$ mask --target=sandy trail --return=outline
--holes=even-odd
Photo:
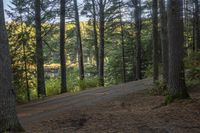
[[[135,92],[147,89],[148,87],[152,85],[152,80],[148,79],[143,80],[131,82],[127,83],[104,88],[98,87],[100,88],[95,88],[80,92],[74,94],[70,93],[68,93],[49,98],[46,99],[41,101],[36,102],[18,106],[17,109],[18,115],[20,119],[20,121],[26,130],[29,125],[33,125],[52,118],[67,111],[68,111],[84,107],[89,107],[96,104],[108,102],[117,97],[124,96],[125,96],[134,92]]]

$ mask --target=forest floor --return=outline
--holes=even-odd
[[[18,109],[20,119],[22,124],[28,133],[200,133],[200,86],[197,86],[191,90],[190,94],[192,99],[176,101],[168,106],[164,106],[165,97],[161,96],[150,96],[147,89],[151,87],[151,80],[142,80],[144,81],[139,81],[121,85],[105,88],[100,88],[89,90],[72,95],[70,94],[65,94],[60,96],[54,97],[38,102],[19,106]]]

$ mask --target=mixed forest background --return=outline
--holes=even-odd
[[[55,95],[66,92],[76,92],[88,88],[100,86],[108,86],[146,78],[153,77],[155,83],[161,86],[166,86],[168,79],[168,40],[167,33],[172,34],[177,31],[167,31],[167,10],[166,1],[162,0],[87,0],[80,1],[74,0],[12,0],[8,10],[5,11],[10,19],[6,23],[9,41],[13,75],[15,88],[18,102],[25,102],[46,96]],[[188,86],[198,83],[200,78],[200,37],[199,0],[183,0],[183,10],[182,10],[184,26],[184,60],[186,80]],[[178,39],[172,41],[180,41]]]

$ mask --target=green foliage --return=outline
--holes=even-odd
[[[87,89],[97,87],[98,85],[98,79],[89,79],[85,80],[77,80],[76,82],[72,81],[67,82],[68,90],[68,92],[76,92]],[[46,81],[46,90],[47,96],[52,96],[60,94],[60,79],[58,78],[52,78]]]
[[[31,100],[37,100],[38,98],[37,91],[36,87],[30,90]],[[36,84],[36,81],[35,82]]]
[[[107,68],[105,69],[106,73],[105,75],[106,77],[106,85],[114,84],[118,84],[118,83],[122,82],[122,76],[123,78],[122,73],[123,72],[122,65],[122,54],[120,50],[121,49],[120,45],[114,47],[116,48],[110,51],[109,50],[109,54],[110,54],[114,55],[108,59],[106,63],[107,63]]]
[[[188,85],[191,86],[198,84],[200,84],[200,52],[195,52],[191,53],[188,57],[185,58],[186,74],[186,77]]]
[[[190,80],[199,80],[200,78],[200,68],[192,68],[187,71],[188,73],[187,74],[187,78]]]
[[[144,73],[145,78],[148,78],[153,76],[153,66],[152,65],[148,65]]]
[[[155,96],[164,96],[168,95],[168,90],[166,85],[160,82],[158,82],[154,84],[153,89],[152,87],[149,91],[149,94]]]
[[[200,66],[200,52],[192,52],[192,54],[191,52],[189,56],[185,58],[185,64],[186,68],[193,68],[194,67],[199,68]]]
[[[90,88],[97,87],[98,85],[98,78],[95,78],[92,72],[91,76],[90,74],[91,73],[86,73],[86,77],[84,80],[80,80],[79,78],[78,71],[77,67],[71,67],[69,68],[68,69],[68,81],[67,79],[68,92],[76,92]],[[86,66],[86,72],[88,71],[89,68],[89,70],[92,69],[88,66],[87,68]]]
[[[36,77],[35,70],[36,72],[35,51],[35,32],[33,23],[34,19],[34,15],[27,13],[27,9],[34,13],[34,1],[20,2],[19,4],[18,0],[12,0],[13,4],[13,9],[8,13],[14,22],[8,23],[10,48],[12,58],[14,77],[15,89],[16,87],[18,101],[24,101],[27,99],[26,80],[24,67],[26,62],[28,67],[27,69],[31,100],[37,99]],[[85,80],[79,81],[77,55],[77,48],[76,41],[77,43],[75,23],[70,21],[66,24],[66,46],[67,78],[67,82],[68,92],[75,92],[98,86],[98,73],[96,69],[95,54],[93,30],[91,8],[91,1],[85,0],[84,7],[82,14],[86,14],[86,17],[90,18],[89,22],[81,22],[81,32],[82,38],[84,59],[85,75]],[[123,81],[122,46],[120,22],[119,7],[119,0],[112,0],[106,3],[105,15],[106,19],[105,28],[105,86],[122,83]],[[54,64],[60,62],[59,53],[59,25],[56,18],[58,12],[57,8],[58,1],[52,1],[44,0],[42,3],[42,34],[44,57],[45,64]],[[135,27],[131,20],[123,22],[124,40],[126,79],[126,81],[133,81],[135,74],[135,56],[136,52],[135,47],[135,34],[134,29]],[[141,40],[142,44],[142,70],[146,70],[145,73],[145,77],[152,77],[152,66],[150,66],[152,60],[151,29],[151,19],[147,17],[143,21],[142,36]],[[47,96],[57,95],[60,91],[60,74],[59,77],[51,77],[46,80],[46,88]],[[66,5],[69,10],[66,15],[67,19],[71,19],[73,12],[73,6],[71,6],[71,1]],[[95,0],[97,18],[99,13],[98,3]],[[132,7],[128,10],[130,13],[131,18],[134,11]],[[97,31],[100,25],[97,22]],[[122,16],[124,16],[124,12],[122,12]],[[54,22],[56,19],[56,25]],[[98,38],[99,40],[99,33]]]
[[[78,83],[80,90],[83,90],[96,87],[98,86],[98,80],[99,82],[98,78],[94,79],[96,78],[93,79],[81,80],[78,81]]]
[[[16,95],[17,93],[16,98],[18,103],[25,103],[27,100],[26,93],[25,89],[21,88],[17,88],[16,91]]]
[[[50,78],[50,79],[46,81],[46,92],[47,96],[51,96],[60,94],[60,86],[61,82],[60,84],[60,79],[56,78]]]
[[[78,84],[79,78],[78,71],[77,67],[70,67],[69,66],[68,71],[67,75],[68,73],[67,84],[68,92],[75,92],[80,91]]]
[[[16,90],[17,97],[17,101],[20,102],[27,101],[28,97],[27,95],[28,91],[27,92],[28,88],[30,90],[34,88],[35,86],[33,79],[35,78],[35,58],[34,60],[35,53],[34,42],[33,37],[34,39],[34,34],[33,27],[27,23],[21,22],[12,22],[7,25],[7,26],[9,38],[10,50],[10,54],[12,59],[12,63],[13,75],[14,86]]]

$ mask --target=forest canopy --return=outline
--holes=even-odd
[[[107,86],[150,77],[152,77],[156,83],[159,78],[163,80],[164,84],[168,82],[168,68],[166,64],[168,63],[168,41],[166,37],[167,33],[167,12],[166,1],[134,0],[127,1],[119,0],[107,0],[106,2],[99,0],[85,0],[81,1],[71,0],[51,1],[47,0],[39,1],[38,13],[36,10],[36,2],[28,0],[12,0],[6,12],[9,19],[6,24],[8,31],[8,35],[10,47],[10,51],[12,62],[12,68],[14,76],[14,84],[17,95],[17,101],[22,102],[33,100],[43,95],[56,95],[62,92],[74,92],[97,86]],[[183,3],[183,12],[182,17],[184,25],[184,61],[186,68],[186,77],[188,82],[196,83],[199,78],[199,50],[199,5],[198,1],[185,0]],[[196,61],[195,66],[190,64]]]

